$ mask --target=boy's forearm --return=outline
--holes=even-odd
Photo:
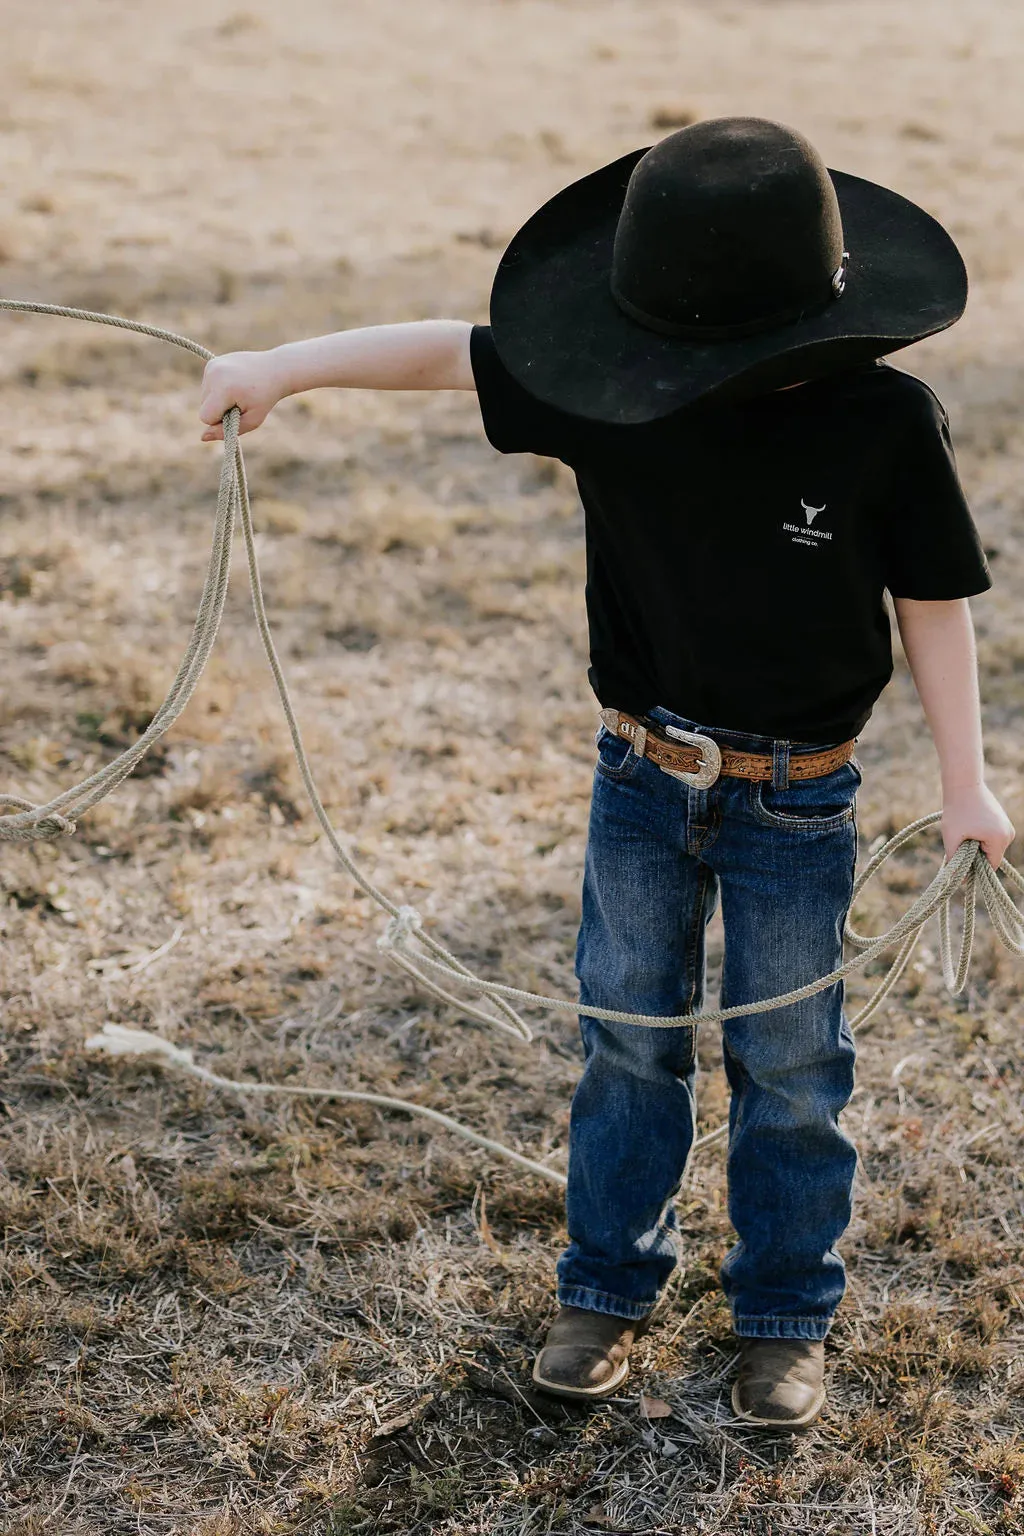
[[[286,344],[273,349],[272,357],[287,395],[321,387],[340,387],[388,390],[446,389],[472,389],[474,385],[469,360],[469,323],[457,320],[427,320],[354,329]]]
[[[475,389],[470,353],[471,324],[456,320],[429,320],[355,329],[288,344],[266,351],[229,353],[209,360],[204,375],[200,417],[207,427],[203,441],[223,440],[225,413],[235,406],[240,411],[239,430],[242,434],[256,429],[283,397],[323,386],[386,390]]]
[[[948,797],[984,784],[984,763],[976,657],[973,624],[967,599],[948,601],[918,601],[896,597],[894,604],[902,642],[938,755],[944,796]]]

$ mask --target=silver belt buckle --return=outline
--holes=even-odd
[[[700,768],[694,772],[662,768],[662,771],[694,788],[703,789],[713,784],[719,778],[721,770],[721,752],[717,743],[710,737],[678,728],[665,723],[662,727],[667,735],[687,745],[694,746],[700,750],[702,759]]]

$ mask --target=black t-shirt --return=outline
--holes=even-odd
[[[703,725],[808,742],[834,742],[858,735],[892,672],[890,625],[882,592],[914,599],[954,599],[981,593],[992,581],[957,473],[944,409],[924,382],[880,362],[738,403],[698,403],[651,424],[615,427],[573,417],[536,400],[504,369],[487,326],[473,327],[471,353],[484,429],[496,450],[554,456],[573,468],[585,513],[592,686],[601,703],[636,714],[657,704]]]

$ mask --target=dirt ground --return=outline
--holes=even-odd
[[[936,980],[934,934],[894,999],[861,1033],[859,1083],[844,1122],[860,1148],[857,1213],[843,1245],[851,1284],[828,1348],[834,1397],[821,1424],[793,1445],[738,1428],[727,1405],[734,1350],[715,1270],[730,1241],[720,1142],[696,1159],[679,1202],[684,1244],[662,1323],[642,1345],[627,1394],[587,1415],[545,1403],[526,1388],[528,1361],[553,1305],[552,1266],[565,1237],[558,1188],[410,1118],[349,1104],[301,1105],[218,1094],[147,1063],[98,1060],[82,1044],[106,1019],[161,1032],[225,1075],[362,1088],[415,1098],[562,1168],[570,1094],[582,1059],[572,1018],[538,1015],[530,1047],[463,1022],[377,961],[378,916],[333,865],[302,794],[254,629],[240,557],[221,641],[188,714],[133,777],[59,845],[4,846],[0,867],[3,1530],[13,1536],[387,1532],[527,1536],[556,1531],[935,1536],[1024,1531],[1024,1223],[1021,974],[982,925],[968,991],[952,1000]],[[693,117],[752,112],[800,126],[838,167],[888,182],[947,221],[963,248],[974,283],[968,315],[954,331],[903,356],[944,398],[997,585],[976,604],[992,784],[1023,828],[1024,538],[1022,531],[1024,12],[1011,1],[863,0],[375,0],[374,4],[93,0],[4,1],[0,58],[0,293],[135,314],[227,351],[371,321],[445,314],[482,320],[496,255],[521,220],[563,183]],[[246,445],[270,610],[326,803],[372,874],[475,968],[532,987],[569,993],[595,721],[585,676],[581,519],[571,478],[547,461],[493,455],[470,397],[320,393],[283,405]],[[179,662],[205,570],[220,450],[199,444],[195,361],[164,346],[70,323],[0,315],[0,788],[42,801],[112,756],[143,729]],[[903,664],[861,740],[863,846],[937,805],[937,772]],[[939,844],[926,840],[864,905],[863,926],[892,919],[935,872]],[[716,1031],[701,1038],[701,1128],[717,1127],[727,1107]],[[640,1391],[671,1406],[672,1417],[645,1418]]]

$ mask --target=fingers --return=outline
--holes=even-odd
[[[220,423],[224,415],[233,405],[240,404],[237,396],[244,392],[239,388],[240,381],[237,374],[223,359],[215,357],[209,360],[204,371],[199,412],[200,420],[212,428]]]
[[[1015,839],[1016,829],[1004,816],[1001,831],[986,839],[982,843],[983,850],[994,868],[998,869],[1009,848]]]
[[[254,408],[240,413],[238,432],[243,435],[256,429],[265,419],[267,412],[262,409]],[[219,419],[214,423],[208,426],[201,436],[201,441],[224,441],[223,421]],[[225,416],[229,410],[237,408],[232,406],[226,406],[224,412]]]
[[[200,412],[200,419],[207,424],[206,429],[202,434],[201,441],[223,441],[224,437],[223,419],[233,407],[229,405],[220,406],[210,406],[205,404]]]
[[[1004,834],[997,838],[982,840],[982,848],[989,862],[995,870],[999,868],[1013,840],[1013,836],[1008,837]]]
[[[220,422],[226,411],[236,402],[232,397],[233,390],[230,381],[218,380],[215,374],[211,374],[211,364],[204,375],[199,413],[200,419],[205,423],[212,426]]]
[[[1016,835],[1015,830],[1011,828],[1008,834],[1004,829],[997,833],[984,834],[981,830],[974,832],[966,832],[961,835],[951,833],[948,838],[944,837],[945,862],[949,863],[965,841],[976,840],[990,865],[995,870],[999,870]]]
[[[229,410],[236,407],[244,411],[245,407],[230,393],[222,389],[206,394],[201,400],[199,412],[200,420],[211,426],[218,424]]]
[[[987,833],[980,829],[973,831],[963,831],[952,829],[943,835],[944,851],[947,862],[951,861],[965,841],[976,840],[991,865],[997,869],[1014,839],[1015,833],[1013,829]]]
[[[202,397],[199,412],[200,421],[212,426],[219,422],[228,406],[220,402],[217,396],[211,393]]]
[[[200,420],[206,424],[208,430],[204,432],[202,440],[207,441],[223,438],[223,432],[222,421],[228,410],[232,408],[231,403],[218,400],[216,396],[207,396],[202,401],[199,412]]]

